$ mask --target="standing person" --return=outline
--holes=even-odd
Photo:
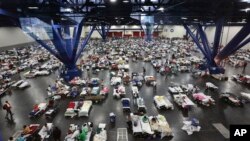
[[[11,119],[12,119],[13,114],[11,110],[12,107],[11,106],[9,102],[7,101],[5,101],[5,103],[3,107],[4,110],[6,110],[6,114],[5,118],[8,118],[9,114]]]
[[[155,80],[153,83],[153,88],[154,92],[156,92],[157,86],[157,82]]]
[[[244,73],[247,65],[247,62],[245,61],[244,60],[243,69],[242,73]]]
[[[172,60],[176,59],[174,54],[172,54]]]
[[[61,130],[57,127],[55,127],[53,131],[53,137],[54,141],[60,141],[61,135]]]
[[[145,75],[146,74],[146,70],[144,66],[143,68],[143,74]]]
[[[101,89],[105,88],[104,87],[104,81],[105,80],[101,79]]]

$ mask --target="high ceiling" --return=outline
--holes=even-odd
[[[218,18],[223,17],[225,18],[225,24],[239,25],[246,24],[250,11],[250,0],[0,0],[0,26],[19,26],[18,19],[20,17],[36,17],[48,23],[53,19],[55,22],[65,24],[72,24],[76,23],[74,19],[77,17],[85,17],[85,25],[99,24],[104,23],[111,25],[139,25],[140,23],[139,19],[141,15],[154,15],[156,24],[173,24],[192,23],[213,24]]]

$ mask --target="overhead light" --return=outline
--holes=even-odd
[[[125,19],[123,17],[120,19]]]
[[[164,11],[164,8],[162,7],[161,8],[157,8],[159,9],[157,10]]]
[[[181,17],[181,19],[186,20],[187,20],[187,17]]]
[[[70,8],[65,8],[65,10],[64,8],[65,12],[70,12],[74,11]]]
[[[129,0],[123,0],[124,3],[129,3]]]
[[[110,0],[110,2],[114,3],[115,2],[117,1],[115,0]]]
[[[105,8],[107,6],[103,5],[97,5],[98,8]]]
[[[198,21],[198,19],[194,19],[194,21]]]
[[[30,9],[38,9],[38,7],[27,7]]]
[[[241,0],[241,2],[245,2],[250,3],[250,0]]]
[[[247,9],[242,9],[239,11],[245,11],[246,12],[250,11],[250,8],[245,8]]]

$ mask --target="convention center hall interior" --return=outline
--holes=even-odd
[[[250,137],[250,0],[0,0],[0,141],[241,141]]]

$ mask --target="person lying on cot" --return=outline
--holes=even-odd
[[[24,124],[22,134],[25,135],[30,134],[32,130],[31,130],[29,126],[25,125]]]

